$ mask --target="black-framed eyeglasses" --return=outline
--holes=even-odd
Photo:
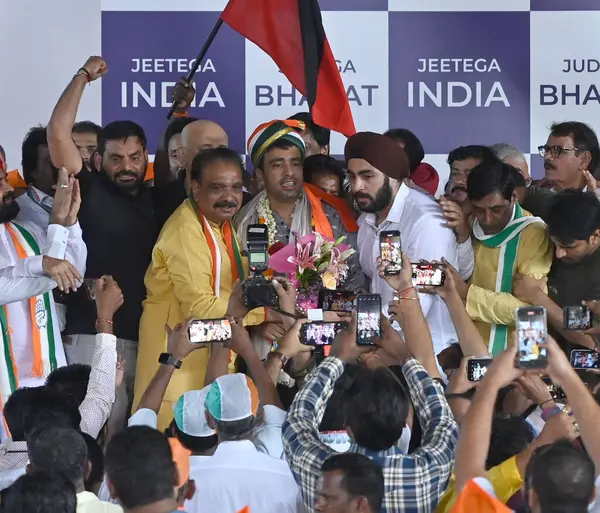
[[[542,145],[538,147],[538,151],[541,156],[546,157],[548,153],[554,158],[558,158],[562,154],[571,151],[575,152],[581,150],[578,148],[572,147],[550,146],[546,145]]]

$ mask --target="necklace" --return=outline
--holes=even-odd
[[[277,230],[276,223],[270,207],[270,203],[267,194],[263,194],[265,195],[260,199],[258,209],[259,223],[267,225],[268,235],[268,244],[270,248],[275,242],[275,238]]]
[[[277,226],[275,221],[267,194],[266,194],[260,199],[257,210],[260,224],[266,224],[268,231],[268,243],[269,247],[277,242],[275,239],[277,232]],[[301,198],[298,198],[295,203],[293,212],[292,213],[292,220],[295,214],[295,211]]]

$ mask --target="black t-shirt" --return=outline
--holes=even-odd
[[[85,278],[98,278],[104,275],[111,275],[121,288],[124,298],[124,303],[114,316],[114,333],[119,338],[137,341],[142,310],[142,303],[146,296],[144,277],[151,260],[152,251],[158,235],[159,230],[153,207],[151,192],[148,188],[142,187],[137,195],[125,194],[102,173],[88,171],[84,169],[77,176],[80,184],[82,200],[79,218],[88,252]],[[84,286],[75,293],[67,296],[67,320],[65,332],[68,335],[79,334],[96,334],[95,323],[97,316],[95,302],[88,299]]]
[[[151,193],[156,215],[160,228],[162,228],[168,219],[186,198],[186,193],[185,186],[182,179],[175,180],[163,183],[156,183],[151,189]]]
[[[600,248],[591,255],[576,263],[568,263],[555,258],[548,276],[548,295],[560,307],[581,305],[582,300],[600,300]],[[549,328],[549,333],[567,350],[572,345],[555,330]]]

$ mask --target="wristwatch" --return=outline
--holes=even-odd
[[[278,351],[272,351],[268,353],[267,357],[267,361],[271,360],[273,358],[279,359],[284,368],[288,361],[288,358],[282,353]]]
[[[177,369],[181,368],[182,362],[181,360],[174,358],[171,354],[167,353],[161,353],[159,357],[158,361],[160,364],[171,365],[175,367]]]

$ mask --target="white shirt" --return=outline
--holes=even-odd
[[[273,405],[264,405],[264,423],[255,437],[254,444],[257,451],[273,458],[284,460],[281,427],[286,415],[285,411]],[[157,413],[150,409],[141,408],[132,415],[128,422],[128,426],[147,426],[156,429],[158,421]],[[190,456],[190,478],[196,482],[197,490],[201,485],[202,475],[198,472],[205,461],[210,460],[211,456],[198,456]],[[102,500],[117,503],[111,496],[105,479],[102,484],[98,495]],[[185,506],[187,513],[194,513],[194,511],[200,511],[194,497],[193,501],[186,501]]]
[[[18,197],[16,200],[20,208],[20,212],[16,220],[17,224],[25,223],[37,225],[41,230],[45,230],[49,224],[50,215],[48,211],[52,209],[53,202],[53,198],[33,186],[29,186],[27,192]]]
[[[194,474],[196,485],[196,492],[192,500],[186,501],[185,508],[188,513],[217,512],[236,512],[248,505],[251,512],[270,513],[296,513],[301,502],[297,485],[286,462],[259,452],[251,441],[235,441],[220,443],[213,456],[195,465]]]
[[[380,231],[400,230],[402,250],[408,255],[411,262],[417,262],[422,259],[429,261],[445,259],[459,270],[462,276],[470,275],[474,264],[474,255],[470,240],[459,246],[452,230],[446,226],[441,209],[432,197],[410,188],[402,183],[386,219],[377,227],[375,214],[364,213],[359,217],[358,246],[361,269],[371,280],[371,293],[380,294],[382,299],[382,313],[388,317],[388,305],[393,299],[393,289],[378,275],[376,259],[380,256],[379,239]],[[444,301],[436,295],[428,294],[419,294],[423,312],[430,330],[436,354],[457,341],[458,337]]]
[[[117,505],[100,501],[97,496],[90,492],[85,491],[79,493],[76,495],[77,501],[77,513],[123,513],[123,509]]]
[[[50,219],[50,215],[48,211],[52,209],[53,203],[53,198],[33,186],[29,186],[27,192],[18,197],[16,200],[19,205],[20,210],[15,222],[21,225],[32,224],[45,232],[48,228]],[[66,328],[66,305],[57,303],[55,305],[61,332]]]
[[[67,259],[75,266],[82,276],[84,275],[87,250],[82,238],[82,232],[78,223],[67,228],[55,224],[48,226],[47,233],[34,224],[21,221],[20,225],[32,235],[40,247],[41,255],[19,260],[15,246],[4,224],[0,224],[0,305],[6,305],[9,323],[13,329],[11,335],[14,358],[19,374],[19,387],[38,386],[44,384],[44,378],[30,378],[33,364],[32,333],[28,299],[47,292],[56,287],[56,282],[43,273],[43,254],[60,259]],[[54,331],[56,359],[59,367],[67,364],[61,340],[60,329],[54,298],[50,294],[50,305]]]

